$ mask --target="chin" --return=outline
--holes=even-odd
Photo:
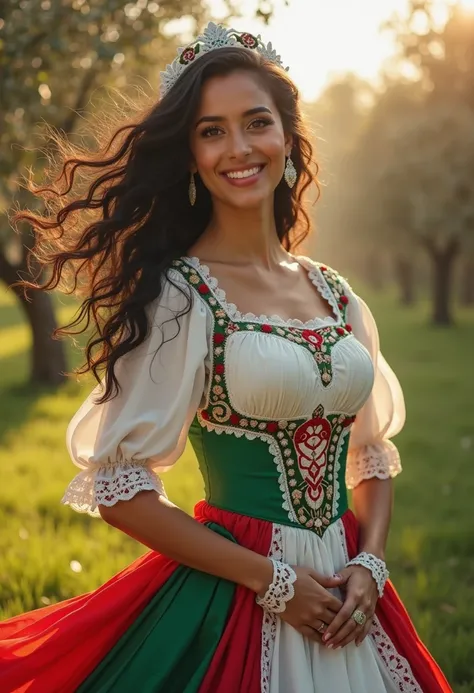
[[[226,195],[225,199],[226,203],[237,209],[259,209],[266,205],[273,200],[273,191],[264,193],[260,191],[249,191],[243,192],[243,190],[240,194],[230,195]]]

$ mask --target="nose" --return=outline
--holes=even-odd
[[[229,139],[229,157],[232,159],[243,159],[249,155],[252,151],[251,145],[245,133],[241,129],[237,129],[231,133],[231,137]]]

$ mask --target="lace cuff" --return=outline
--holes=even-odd
[[[361,481],[372,478],[386,479],[396,477],[402,470],[399,453],[395,445],[389,440],[384,440],[379,443],[359,447],[349,451],[347,460],[346,477],[346,485],[348,489],[354,489]]]
[[[151,470],[142,464],[129,462],[109,464],[87,469],[77,475],[70,483],[61,501],[65,505],[70,505],[75,511],[88,514],[95,517],[100,517],[98,505],[112,506],[121,500],[130,500],[141,490],[154,490],[162,495],[166,495],[161,479]]]

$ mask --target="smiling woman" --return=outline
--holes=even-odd
[[[286,159],[291,154],[292,139],[289,133],[285,133],[278,109],[269,93],[253,75],[245,72],[239,72],[221,77],[215,77],[204,86],[195,129],[190,143],[193,156],[193,170],[198,172],[204,184],[216,201],[241,207],[261,207],[263,202],[272,202],[272,192],[281,181]],[[227,116],[205,115],[214,112],[219,107]],[[234,163],[229,163],[229,152],[233,155]],[[257,102],[262,105],[247,107]],[[233,188],[238,188],[241,192],[237,193]]]
[[[62,503],[104,520],[152,550],[95,591],[0,623],[0,677],[2,693],[28,690],[51,693],[284,693],[450,693],[450,686],[420,641],[389,579],[384,557],[392,500],[392,478],[402,470],[397,449],[390,439],[400,431],[406,415],[399,381],[380,354],[377,329],[369,309],[336,271],[291,252],[310,229],[302,199],[317,170],[301,116],[297,92],[274,50],[254,36],[212,25],[165,70],[161,100],[135,124],[125,125],[98,156],[68,158],[56,187],[36,191],[48,201],[50,216],[20,215],[36,227],[38,259],[52,271],[42,289],[52,289],[73,269],[73,286],[86,291],[80,316],[93,320],[96,331],[86,351],[88,369],[106,374],[72,419],[67,432],[68,451],[80,471],[67,488]],[[190,436],[205,483],[206,496],[190,518],[167,499],[159,473],[173,466]],[[76,174],[84,169],[92,174],[84,197],[75,192]],[[356,516],[348,509],[348,489],[353,489]]]

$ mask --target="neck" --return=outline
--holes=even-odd
[[[231,262],[235,264],[255,264],[263,267],[270,268],[288,259],[289,255],[282,246],[277,234],[272,201],[257,209],[236,209],[218,203],[214,205],[212,218],[203,238],[208,248],[213,250],[206,253],[207,261]]]

